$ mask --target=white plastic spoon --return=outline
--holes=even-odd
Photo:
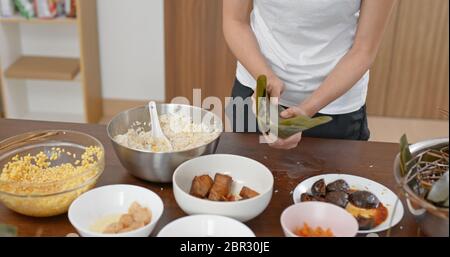
[[[157,142],[162,142],[169,148],[169,152],[173,150],[172,144],[171,143],[164,134],[161,128],[159,118],[157,111],[156,105],[154,101],[150,101],[152,102],[149,102],[149,108],[151,124],[152,130],[151,128],[152,136]]]

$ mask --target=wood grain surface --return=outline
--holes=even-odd
[[[193,89],[197,88],[202,89],[202,98],[209,96],[217,96],[221,98],[226,97],[231,95],[231,87],[234,80],[235,67],[236,67],[235,59],[229,50],[223,37],[222,22],[222,0],[185,0],[181,1],[177,0],[164,0],[165,18],[165,35],[166,101],[171,101],[172,98],[181,96],[186,97],[192,101]]]
[[[309,177],[326,173],[343,173],[361,176],[378,182],[397,192],[392,169],[394,158],[398,151],[398,144],[304,138],[298,148],[288,151],[276,150],[259,143],[257,134],[240,134],[224,133],[221,138],[217,152],[240,155],[251,158],[264,164],[272,171],[275,180],[273,197],[268,207],[261,215],[246,223],[253,230],[257,236],[283,236],[280,221],[280,216],[283,210],[293,204],[292,192],[298,183]],[[171,184],[159,184],[149,183],[138,179],[128,174],[115,155],[111,144],[107,136],[105,126],[97,125],[38,122],[10,120],[0,119],[0,140],[24,132],[48,129],[66,129],[84,132],[97,138],[103,143],[106,153],[106,168],[99,181],[97,186],[122,183],[143,186],[157,193],[163,200],[165,208],[164,213],[155,230],[153,235],[159,232],[162,227],[175,219],[186,215],[178,206],[174,198]],[[48,218],[33,218],[17,214],[0,204],[0,223],[6,223],[18,226],[20,236],[64,236],[71,232],[75,232],[66,215]],[[392,231],[392,236],[416,236],[418,229],[413,217],[405,209],[405,214],[402,220]]]
[[[66,80],[71,81],[76,77],[80,70],[80,60],[77,58],[46,57],[37,56],[23,56],[7,69],[5,73],[5,77],[12,79],[32,79],[55,80]]]
[[[396,117],[435,118],[445,118],[440,114],[439,109],[448,110],[449,106],[449,24],[449,1],[445,0],[422,1],[418,0],[404,0],[400,2],[395,42],[393,49],[391,72],[388,87],[388,92],[385,104],[385,115]]]
[[[82,80],[84,103],[84,110],[86,122],[93,123],[98,122],[103,115],[102,94],[102,86],[100,64],[100,54],[98,34],[97,8],[97,4],[96,0],[77,0],[78,30],[80,45],[80,49],[81,53],[80,58],[80,62],[82,74]]]

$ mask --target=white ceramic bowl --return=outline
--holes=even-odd
[[[236,220],[227,217],[214,215],[193,215],[180,218],[168,224],[159,232],[158,237],[255,237],[255,234],[244,224]]]
[[[161,198],[153,192],[145,188],[131,185],[110,185],[97,188],[83,194],[74,201],[69,208],[68,215],[70,221],[82,237],[147,237],[150,235],[163,212],[164,207]],[[93,223],[98,220],[110,215],[122,214],[127,213],[130,206],[135,201],[141,205],[150,209],[152,214],[151,222],[142,228],[129,232],[117,234],[105,234],[94,232],[90,229]]]
[[[291,206],[284,210],[281,216],[280,220],[284,233],[286,237],[299,237],[293,232],[297,229],[303,227],[304,223],[306,223],[312,228],[320,227],[324,229],[331,229],[335,237],[354,237],[358,231],[358,224],[356,219],[349,213],[343,209],[335,205],[322,202],[302,202]]]
[[[176,201],[182,210],[189,215],[196,214],[208,214],[224,216],[236,219],[243,222],[253,219],[264,211],[270,202],[272,195],[274,180],[273,176],[269,169],[262,164],[251,159],[239,156],[223,154],[213,154],[199,157],[188,161],[180,165],[176,170],[173,176],[173,190]],[[238,194],[244,185],[251,188],[260,194],[259,196],[245,200],[233,202],[217,202],[198,198],[189,194],[192,181],[195,176],[209,174],[213,179],[216,173],[227,174],[233,178],[232,194]]]

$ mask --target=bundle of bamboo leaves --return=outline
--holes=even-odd
[[[420,153],[413,157],[410,151],[408,141],[406,135],[403,135],[400,141],[400,168],[401,174],[404,178],[404,183],[408,185],[416,194],[431,203],[437,207],[449,208],[449,147],[448,145],[438,148],[430,148]]]

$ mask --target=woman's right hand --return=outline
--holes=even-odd
[[[267,87],[266,85],[267,94],[271,99],[273,104],[278,104],[278,101],[282,94],[284,90],[284,82],[276,76],[268,76],[267,79]],[[256,105],[255,106],[256,94],[256,88],[252,97],[254,105],[254,112],[256,113],[255,109]]]
[[[268,76],[267,79],[267,86],[266,91],[267,89],[267,94],[271,99],[275,101],[274,104],[278,104],[278,101],[282,94],[284,90],[284,82],[276,76]]]
[[[284,88],[284,84],[282,80],[275,76],[270,76],[272,77],[267,77],[267,87],[266,87],[268,95],[270,96],[272,103],[277,105],[280,97],[283,92]],[[252,96],[252,109],[254,114],[256,115],[256,88]]]

